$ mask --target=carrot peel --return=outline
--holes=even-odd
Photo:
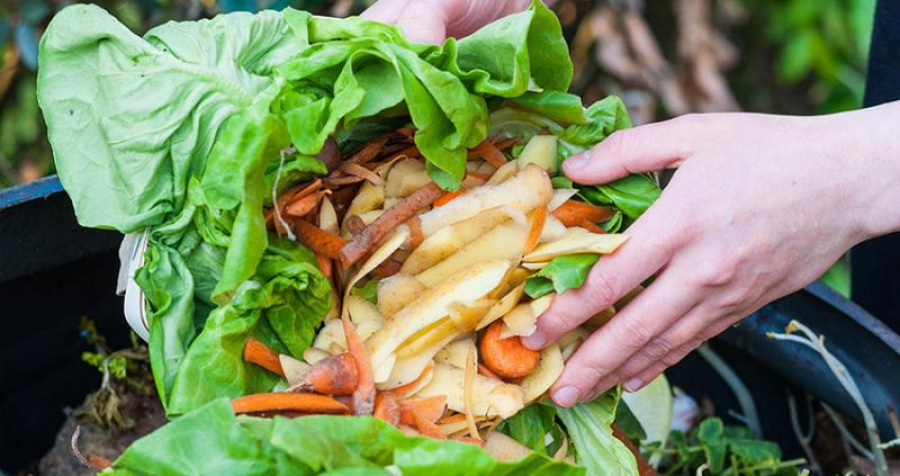
[[[526,254],[531,252],[537,244],[541,236],[547,216],[547,209],[546,205],[540,205],[534,210],[530,228],[525,244],[524,251]]]
[[[280,362],[279,354],[255,338],[249,337],[245,343],[243,351],[243,358],[246,362],[250,362],[284,378],[284,372]]]
[[[353,410],[355,415],[369,415],[373,414],[376,395],[374,379],[370,362],[364,345],[356,331],[348,316],[344,315],[342,318],[342,323],[349,352],[356,361],[358,373],[358,385],[356,389],[353,393]]]
[[[277,411],[294,411],[306,413],[327,414],[336,414],[349,413],[349,408],[338,400],[328,396],[309,393],[262,393],[239,397],[232,400],[232,406],[235,414],[268,412]]]
[[[481,355],[485,365],[494,373],[505,378],[514,378],[523,377],[529,374],[536,368],[540,358],[540,353],[525,347],[521,342],[520,337],[516,336],[505,338],[500,337],[503,324],[503,320],[498,320],[489,326],[482,339],[480,347]]]

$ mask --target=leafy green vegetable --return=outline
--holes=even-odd
[[[556,257],[536,274],[526,280],[525,293],[531,297],[536,298],[555,290],[558,293],[562,293],[569,289],[580,288],[586,279],[590,270],[599,259],[599,255],[595,254],[582,253]]]
[[[311,416],[291,419],[282,417],[263,419],[248,417],[235,417],[227,399],[218,399],[168,424],[137,441],[120,456],[106,474],[119,475],[156,475],[171,476],[195,474],[238,475],[291,474],[391,474],[383,468],[393,467],[405,475],[508,475],[513,474],[582,475],[584,470],[536,453],[516,462],[500,462],[475,445],[417,437],[409,437],[383,421],[369,417]]]
[[[579,187],[580,193],[587,201],[599,205],[613,205],[631,220],[635,220],[649,208],[662,192],[653,179],[643,174],[633,174],[605,185]]]
[[[637,475],[637,463],[629,449],[620,441],[612,435],[611,425],[614,421],[621,394],[621,387],[615,387],[592,402],[579,404],[569,408],[557,407],[557,413],[564,424],[567,432],[577,451],[577,463],[585,467],[588,475]]]
[[[556,406],[540,403],[534,403],[527,406],[510,418],[505,420],[497,427],[497,431],[501,431],[525,446],[532,450],[545,455],[553,456],[561,446],[565,437],[562,429],[556,419]],[[549,444],[547,435],[551,437]]]
[[[378,280],[376,279],[369,279],[363,285],[353,287],[350,291],[352,295],[362,297],[373,304],[377,304],[378,300],[377,292]]]
[[[708,465],[707,471],[711,474],[771,474],[794,475],[800,474],[798,466],[804,463],[802,459],[782,461],[779,447],[775,443],[755,438],[748,428],[737,426],[725,426],[720,418],[711,417],[702,421],[695,432],[688,438],[678,430],[671,432],[664,450],[654,449],[670,457],[667,473],[671,474],[683,468],[692,472],[704,464]]]
[[[73,201],[79,221],[83,226],[116,229],[126,233],[162,223],[184,207],[189,177],[202,171],[219,129],[228,117],[252,104],[257,96],[275,85],[272,68],[296,55],[302,47],[297,37],[290,34],[281,14],[270,12],[225,14],[207,22],[167,23],[150,30],[142,40],[98,6],[76,4],[57,13],[41,39],[38,76],[38,99],[45,117],[60,179]]]

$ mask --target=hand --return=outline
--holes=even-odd
[[[594,314],[611,305],[655,273],[654,283],[621,309],[612,320],[589,337],[571,359],[552,390],[553,399],[563,407],[590,400],[621,381],[629,392],[639,389],[704,342],[767,303],[803,287],[823,274],[843,253],[859,241],[900,229],[900,191],[900,139],[893,129],[900,119],[900,102],[867,110],[829,116],[806,118],[752,114],[699,114],[617,132],[592,150],[565,161],[564,172],[577,183],[602,184],[634,172],[679,168],[657,202],[626,231],[630,238],[617,252],[599,259],[582,288],[562,294],[538,320],[538,330],[523,341],[530,348],[542,348]]]
[[[490,22],[510,14],[525,10],[531,4],[531,0],[380,0],[360,15],[361,17],[399,26],[410,40],[425,43],[439,44],[449,36],[460,38],[471,33]]]

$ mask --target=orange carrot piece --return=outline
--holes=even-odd
[[[317,193],[313,193],[300,198],[291,202],[285,207],[284,212],[288,215],[299,217],[305,216],[316,207],[324,195]]]
[[[309,247],[314,252],[319,253],[331,259],[341,260],[341,250],[346,246],[347,242],[342,237],[327,232],[304,220],[295,220],[291,222],[293,230],[297,237],[298,241]]]
[[[403,400],[399,402],[401,413],[400,421],[404,424],[415,425],[415,420],[414,415],[418,414],[433,423],[440,419],[446,408],[446,396],[434,396],[425,398],[409,400]]]
[[[483,364],[482,363],[478,363],[477,368],[478,373],[482,375],[483,376],[490,378],[494,378],[501,379],[498,375],[493,372]]]
[[[586,220],[581,223],[577,225],[593,233],[600,234],[607,234],[607,232],[599,226],[592,222]]]
[[[374,185],[380,186],[385,184],[384,179],[373,171],[361,165],[351,162],[345,162],[340,166],[340,170],[349,175],[359,177],[369,181]]]
[[[232,402],[233,409],[236,414],[268,412],[273,411],[294,411],[306,413],[329,414],[336,414],[349,413],[349,407],[329,396],[307,393],[299,393],[279,392],[277,393],[266,393],[254,394],[235,398]]]
[[[547,217],[547,205],[541,205],[535,208],[526,242],[525,241],[524,253],[530,253],[538,243]]]
[[[350,157],[347,161],[348,162],[361,165],[375,159],[390,139],[392,134],[386,134],[366,144],[357,152]]]
[[[397,259],[389,258],[383,262],[376,267],[372,271],[372,275],[373,274],[380,278],[384,278],[392,276],[400,272],[402,265]]]
[[[540,358],[540,352],[526,348],[522,343],[519,335],[503,339],[500,335],[503,324],[502,320],[498,320],[489,326],[480,343],[480,353],[485,365],[494,373],[504,378],[514,378],[523,377],[529,374],[536,368]]]
[[[284,372],[280,363],[279,354],[260,341],[252,337],[248,337],[243,348],[243,358],[246,362],[250,362],[284,378]]]
[[[330,281],[333,274],[332,263],[331,259],[320,253],[316,253],[315,256],[319,267],[325,277]]]
[[[611,426],[614,437],[622,442],[632,453],[636,460],[638,472],[638,476],[658,476],[658,472],[651,466],[640,451],[626,435],[623,429],[618,424],[614,422]]]
[[[493,144],[489,141],[484,141],[471,151],[482,158],[487,162],[497,168],[498,168],[504,165],[508,162],[503,153]]]
[[[415,134],[415,130],[409,127],[402,127],[396,130],[396,132],[405,137],[410,138]]]
[[[382,420],[394,426],[399,426],[401,418],[401,408],[397,396],[390,392],[384,392],[377,395],[375,402],[373,416]]]
[[[466,420],[465,414],[460,413],[456,413],[443,417],[436,421],[437,424],[442,424],[453,423]]]
[[[615,212],[613,209],[606,207],[601,207],[583,202],[572,200],[568,200],[552,212],[553,216],[560,220],[565,226],[580,226],[582,222],[587,221],[595,223],[606,220],[614,216]]]
[[[348,268],[372,251],[375,246],[398,226],[412,217],[421,209],[432,204],[444,191],[433,182],[417,190],[387,210],[357,235],[341,249],[341,260],[344,268]]]
[[[303,392],[311,392],[330,395],[352,395],[357,388],[359,379],[358,366],[355,359],[348,353],[330,356],[318,361],[310,367],[304,382],[291,389]]]
[[[522,143],[522,141],[518,138],[513,137],[499,142],[495,143],[495,147],[500,150],[505,151],[512,148],[514,146]]]
[[[445,205],[456,198],[462,195],[462,190],[456,190],[454,191],[448,192],[444,194],[437,199],[433,203],[433,207],[437,208]]]
[[[445,434],[441,430],[435,423],[429,420],[423,415],[419,413],[413,413],[415,428],[424,436],[430,437],[436,439],[443,440],[447,438]]]
[[[374,408],[374,403],[376,396],[376,390],[370,360],[369,362],[367,351],[349,318],[345,313],[342,317],[342,323],[347,345],[349,352],[356,361],[358,373],[358,385],[352,396],[353,398],[353,411],[355,415],[372,415]]]

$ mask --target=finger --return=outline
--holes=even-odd
[[[683,316],[678,318],[672,326],[651,340],[632,357],[623,363],[619,368],[615,369],[597,383],[597,387],[604,391],[621,382],[634,383],[629,381],[647,368],[672,356],[679,349],[685,347],[692,349],[700,345],[704,340],[703,331],[710,327],[710,322],[714,320],[708,307],[701,305],[691,309]],[[629,390],[634,391],[633,385],[629,385]],[[676,270],[671,269],[666,271],[668,273]]]
[[[549,309],[538,318],[536,331],[522,340],[524,345],[532,349],[541,349],[584,322],[592,316],[616,302],[666,264],[673,248],[677,243],[667,237],[661,230],[671,229],[665,222],[675,216],[665,211],[666,205],[661,199],[628,229],[629,238],[616,252],[604,256],[594,265],[582,287],[577,289],[571,289],[555,298]]]
[[[606,139],[590,150],[573,156],[564,161],[563,168],[566,175],[575,182],[583,184],[597,184],[606,183],[637,172],[647,172],[676,167],[691,154],[696,137],[704,131],[697,122],[707,122],[707,118],[694,115],[681,117],[662,122],[644,125],[631,129],[616,131]]]
[[[681,275],[666,271],[659,276],[656,281],[627,305],[612,319],[587,339],[569,360],[562,374],[554,385],[551,394],[557,405],[570,406],[594,387],[602,379],[618,380],[619,376],[613,372],[655,337],[661,333],[700,301],[699,293],[683,292]]]
[[[448,22],[447,14],[441,2],[406,0],[380,0],[360,15],[361,17],[385,23],[392,23],[399,27],[410,41],[423,43],[438,44],[446,40],[446,26]]]
[[[724,331],[731,326],[735,319],[729,316],[719,319],[674,351],[641,369],[625,375],[623,379],[625,390],[629,392],[636,392],[648,384],[660,373],[681,361],[684,357],[704,343]]]
[[[379,0],[361,13],[359,17],[366,19],[390,24],[394,24],[400,13],[411,0]]]

